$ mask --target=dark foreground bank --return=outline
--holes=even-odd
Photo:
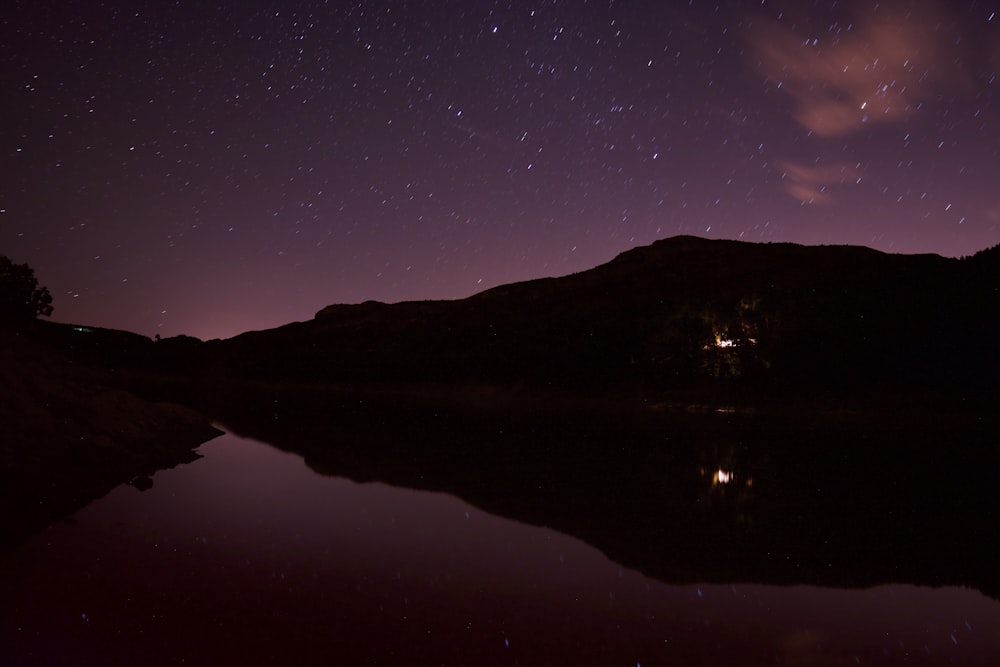
[[[27,331],[2,330],[0,336],[0,515],[5,517],[0,536],[0,551],[5,551],[29,535],[67,517],[120,484],[129,482],[140,488],[150,485],[153,472],[196,459],[195,447],[219,434],[201,414],[175,404],[147,401],[114,386],[110,370],[84,365],[65,352],[39,341]]]

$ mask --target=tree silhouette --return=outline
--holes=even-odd
[[[18,321],[34,319],[41,315],[50,316],[53,310],[51,295],[46,287],[38,288],[38,282],[31,267],[26,264],[14,264],[8,257],[0,255],[0,321]]]

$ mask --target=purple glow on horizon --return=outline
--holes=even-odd
[[[30,264],[54,296],[55,319],[166,336],[184,333],[210,339],[308,318],[328,303],[464,297],[498,284],[586,270],[629,248],[679,234],[758,241],[864,245],[889,252],[967,255],[1000,242],[1000,195],[994,181],[1000,166],[1000,109],[994,103],[1000,59],[1000,24],[989,7],[970,2],[910,5],[842,2],[804,12],[793,3],[539,3],[511,7],[491,0],[428,3],[367,2],[221,5],[69,2],[53,7],[18,0],[0,24],[4,124],[0,128],[0,253]]]

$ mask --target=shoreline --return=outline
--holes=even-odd
[[[197,447],[222,433],[197,411],[179,405],[149,401],[114,386],[107,372],[79,366],[73,359],[48,346],[13,332],[0,332],[0,421],[3,437],[0,446],[0,514],[8,518],[0,535],[0,554],[55,522],[62,521],[122,483],[133,482],[138,489],[148,488],[154,472],[198,459]]]

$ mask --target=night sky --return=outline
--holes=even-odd
[[[674,235],[817,244],[860,244],[891,252],[964,256],[1000,241],[1000,2],[709,2],[428,0],[363,2],[25,1],[8,2],[0,21],[0,254],[30,264],[54,296],[54,319],[167,336],[183,333],[209,339],[308,318],[328,303],[464,297],[498,284],[580,271],[609,260],[623,250]]]

